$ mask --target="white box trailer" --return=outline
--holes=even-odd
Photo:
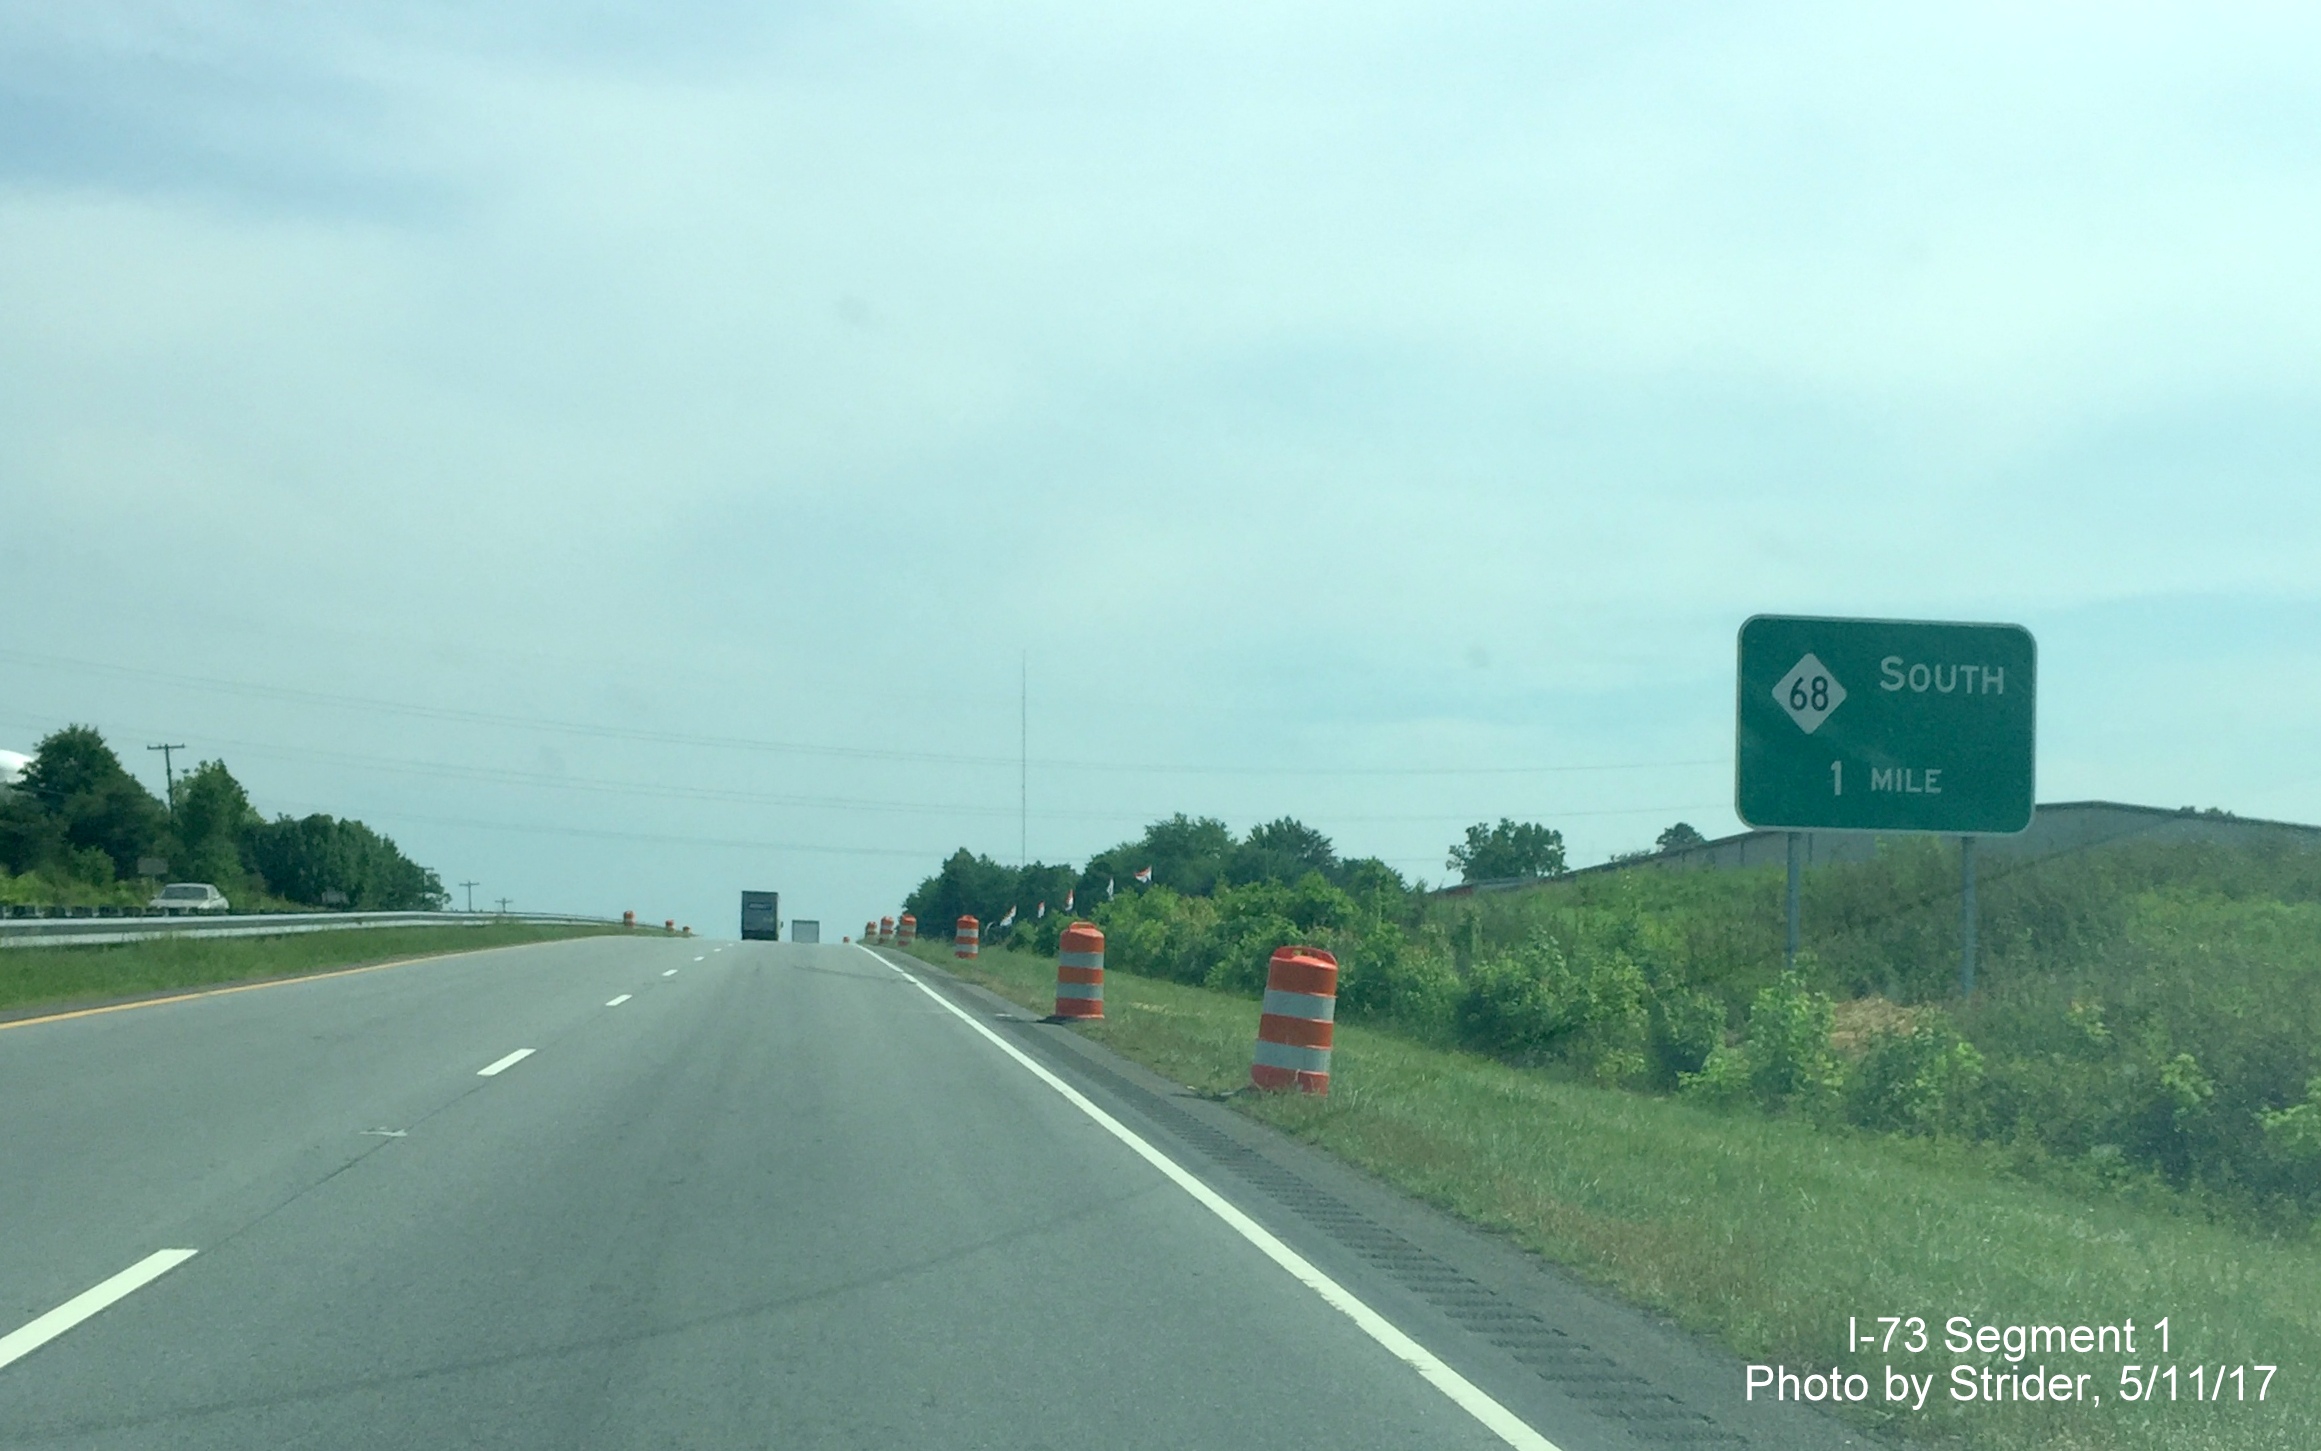
[[[793,919],[791,923],[791,940],[795,943],[816,943],[820,941],[818,919]]]

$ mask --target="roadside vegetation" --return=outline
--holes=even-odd
[[[73,725],[47,735],[20,783],[0,789],[0,906],[142,907],[161,879],[217,885],[237,911],[338,907],[359,910],[435,910],[449,902],[438,875],[405,857],[393,841],[358,821],[322,815],[262,817],[222,761],[204,761],[176,780],[172,802],[159,799],[131,775],[95,728]],[[144,875],[152,864],[160,864],[159,879]]]
[[[1882,1133],[1811,1115],[1728,1108],[1725,1100],[1604,1086],[1593,1074],[1527,1066],[1371,1021],[1341,1025],[1327,1099],[1245,1091],[1258,1008],[1237,991],[1108,970],[1105,1022],[1076,1028],[1196,1091],[1231,1094],[1236,1106],[1758,1361],[1879,1373],[1886,1364],[1938,1378],[1925,1412],[1896,1414],[1875,1399],[1850,1413],[1900,1439],[1996,1451],[2304,1451],[2321,1416],[2309,1369],[2321,1363],[2321,1244],[2221,1220],[2200,1197],[2145,1179],[2026,1180],[2011,1146],[1946,1132]],[[1956,1405],[1943,1396],[1954,1357],[1846,1353],[1847,1317],[1880,1314],[1971,1315],[1979,1322],[2104,1323],[2172,1317],[2178,1360],[2280,1365],[2267,1404],[2121,1404],[2116,1358],[2079,1357],[2111,1378],[2101,1405]],[[915,953],[1043,1015],[1052,1002],[1054,962],[1045,952],[989,950],[972,963],[953,960],[945,943],[921,941]]]
[[[1294,822],[1276,822],[1237,839],[1220,823],[1176,817],[1082,870],[1036,867],[1010,882],[1009,869],[957,855],[910,897],[925,936],[944,936],[956,901],[998,888],[1020,915],[1013,933],[986,937],[1052,953],[1066,890],[1106,933],[1112,969],[1247,997],[1261,993],[1268,954],[1284,942],[1323,946],[1341,962],[1339,1021],[1386,1027],[1420,1044],[1473,1051],[1540,1075],[1817,1128],[1982,1145],[2022,1176],[2093,1197],[2161,1196],[2264,1234],[2308,1236],[2321,1209],[2321,851],[2134,842],[1985,870],[1980,888],[1980,987],[1971,1003],[1956,999],[1958,883],[1956,847],[1927,841],[1805,874],[1800,960],[1783,970],[1781,872],[1627,869],[1460,897],[1422,892],[1375,860],[1339,861],[1326,839]],[[1476,827],[1469,845],[1524,832]],[[1132,885],[1133,871],[1155,861],[1153,886]]]
[[[0,1018],[156,994],[303,975],[375,963],[589,935],[618,929],[513,922],[468,926],[355,929],[260,937],[171,937],[107,946],[40,946],[0,950]]]

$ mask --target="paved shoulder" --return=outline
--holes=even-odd
[[[1683,1446],[1829,1451],[1879,1444],[1868,1435],[1797,1407],[1745,1402],[1741,1364],[1653,1316],[1613,1301],[1496,1237],[1482,1233],[1263,1125],[1174,1085],[1064,1027],[1037,1022],[1008,1002],[913,959],[895,958],[900,967],[987,1020],[1013,1044],[1134,1128],[1565,1451]]]

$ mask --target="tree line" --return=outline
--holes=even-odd
[[[905,909],[919,918],[922,933],[945,936],[959,916],[974,915],[990,928],[1014,909],[1021,918],[1038,922],[1042,903],[1051,912],[1089,913],[1124,890],[1138,889],[1138,873],[1148,873],[1150,882],[1178,895],[1211,896],[1221,889],[1263,883],[1288,884],[1313,875],[1338,888],[1357,883],[1403,895],[1412,887],[1387,864],[1374,858],[1341,859],[1326,834],[1286,816],[1237,836],[1223,820],[1177,814],[1149,825],[1140,836],[1092,855],[1083,867],[1038,862],[1014,868],[962,847],[905,898]]]
[[[339,906],[360,910],[438,910],[449,901],[438,874],[408,859],[392,840],[359,821],[323,815],[263,817],[221,760],[203,761],[175,783],[172,802],[159,799],[127,770],[96,728],[71,724],[44,737],[18,785],[0,789],[0,870],[7,900],[64,904],[142,900],[148,867],[165,862],[164,876],[215,884],[237,906]]]
[[[1012,910],[1036,921],[1040,910],[1090,912],[1149,871],[1151,882],[1181,896],[1212,897],[1222,888],[1296,884],[1311,874],[1330,886],[1365,896],[1387,891],[1398,899],[1427,890],[1424,880],[1413,883],[1377,857],[1340,858],[1330,837],[1287,815],[1237,836],[1222,819],[1177,814],[1148,826],[1140,836],[1094,854],[1085,865],[1034,863],[1012,867],[962,847],[906,897],[905,908],[919,919],[922,933],[943,936],[961,915],[975,915],[988,929]],[[1449,850],[1445,865],[1464,882],[1550,879],[1568,872],[1563,834],[1547,825],[1504,819],[1471,825]],[[1702,835],[1680,821],[1658,835],[1655,852],[1702,844]]]

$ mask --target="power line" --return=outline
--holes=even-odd
[[[133,679],[155,680],[195,689],[377,714],[547,731],[603,739],[766,753],[990,767],[1018,764],[1019,772],[1028,771],[1028,752],[1020,752],[1016,763],[1001,757],[957,753],[894,750],[661,731],[411,703],[230,680],[0,649],[0,660]],[[1043,769],[1130,774],[1295,777],[1482,777],[1645,770],[1727,764],[1724,758],[1520,766],[1312,767],[1192,764],[1133,761],[1043,760]]]
[[[443,721],[536,729],[600,738],[659,744],[677,744],[774,753],[795,753],[851,758],[989,765],[1011,764],[1006,758],[935,752],[901,751],[650,730],[438,706],[269,685],[0,649],[0,660],[124,678],[154,680],[195,689],[279,701]]]
[[[634,782],[449,762],[419,761],[341,751],[213,737],[211,745],[261,759],[272,758],[463,781],[644,796],[821,809],[1004,816],[1002,805],[964,805],[842,797],[817,797],[716,787],[699,787],[666,781]],[[1105,816],[1114,813],[1057,813],[1076,817]]]
[[[665,845],[789,852],[806,855],[860,856],[941,860],[959,847],[931,849],[855,848],[768,841],[638,832],[544,824],[442,817],[390,810],[384,813],[372,812],[378,823],[390,824],[398,822],[491,831],[629,841]]]
[[[333,750],[216,738],[210,744],[255,756],[451,780],[592,793],[849,812],[868,811],[909,814],[995,817],[1004,815],[1004,806],[798,795],[690,785],[671,781],[627,781],[449,762],[419,761]],[[1563,817],[1639,814],[1716,809],[1720,802],[1626,808],[1571,810],[1516,803],[1515,813]],[[1446,808],[1416,813],[1323,813],[1332,821],[1361,824],[1460,820],[1474,813],[1471,808]],[[1083,821],[1162,820],[1175,812],[1149,808],[1108,807],[1099,809],[1042,811],[1043,819]],[[1019,801],[1019,814],[1028,816],[1028,802]],[[1505,804],[1489,809],[1510,815]],[[1028,826],[1018,836],[1028,837]]]
[[[686,786],[669,782],[620,782],[521,770],[365,756],[354,753],[223,740],[215,744],[253,753],[382,771],[509,785],[721,802],[780,805],[822,810],[905,812],[916,814],[996,815],[1005,808],[794,795]],[[724,847],[815,855],[891,857],[924,861],[948,856],[951,849],[852,848],[757,840],[744,840],[407,815],[390,810],[386,818],[479,830],[512,831],[689,846]],[[1019,687],[1019,861],[1028,862],[1028,655]],[[1554,819],[1631,816],[1716,809],[1714,803],[1570,810],[1518,806],[1520,814]],[[1324,811],[1318,817],[1334,827],[1365,823],[1458,822],[1473,813],[1454,809],[1416,813],[1347,815]],[[1158,820],[1172,813],[1123,809],[1043,812],[1043,818],[1132,822]],[[186,748],[181,742],[150,747],[165,751],[165,776],[174,777],[170,751]],[[1399,865],[1433,858],[1390,858]],[[471,908],[473,883],[463,883]],[[22,653],[0,650],[0,660]],[[1722,765],[1719,761],[1667,764]],[[168,679],[195,679],[153,671]],[[1618,766],[1568,769],[1630,769]]]

